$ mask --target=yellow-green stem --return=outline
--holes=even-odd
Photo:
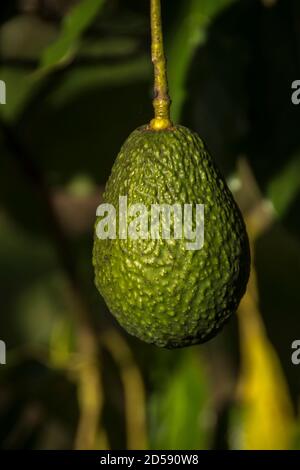
[[[170,119],[170,109],[171,101],[168,92],[168,86],[166,60],[164,52],[161,15],[161,0],[151,0],[151,20],[152,42],[152,60],[154,67],[154,99],[153,104],[155,115],[154,119],[150,122],[150,127],[155,130],[161,130],[166,129],[172,126],[172,123]]]

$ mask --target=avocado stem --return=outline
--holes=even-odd
[[[172,123],[170,117],[170,108],[171,102],[168,91],[168,85],[166,59],[164,51],[162,27],[161,12],[161,0],[151,0],[151,21],[152,43],[152,60],[154,67],[154,97],[153,104],[155,116],[150,124],[150,128],[154,130],[161,130],[166,129],[172,126]]]

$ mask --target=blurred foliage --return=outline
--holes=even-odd
[[[295,430],[295,423],[292,404],[289,394],[287,384],[277,355],[268,339],[263,326],[258,308],[258,294],[254,268],[253,266],[247,292],[243,299],[239,309],[241,352],[242,362],[240,380],[238,384],[238,397],[240,404],[240,427],[239,431],[240,447],[249,450],[262,450],[267,449],[288,450],[291,445]]]
[[[149,0],[5,1],[0,28],[0,78],[7,83],[7,104],[0,107],[0,201],[0,271],[2,308],[0,336],[8,345],[7,365],[0,368],[0,448],[108,448],[115,449],[300,448],[299,400],[300,384],[298,368],[291,363],[291,343],[299,337],[300,224],[299,109],[291,103],[291,84],[300,74],[300,9],[297,0],[176,0],[162,1],[173,118],[201,133],[226,176],[247,221],[253,252],[253,277],[236,319],[211,343],[181,351],[165,351],[143,344],[119,329],[93,285],[91,254],[94,214],[119,147],[133,129],[151,119],[152,74],[149,29]]]
[[[176,22],[170,35],[169,45],[167,53],[169,66],[168,66],[170,86],[170,94],[172,98],[172,117],[175,123],[179,122],[182,109],[186,96],[186,79],[188,75],[190,65],[196,50],[201,44],[205,43],[207,30],[210,22],[216,14],[220,14],[223,8],[229,5],[234,0],[218,0],[214,1],[208,0],[188,0],[183,3]]]
[[[290,205],[299,192],[300,190],[300,153],[298,153],[290,159],[285,168],[284,167],[278,175],[273,178],[269,185],[268,192],[269,199],[271,200],[278,215],[282,218],[287,211]]]
[[[193,349],[180,355],[179,362],[174,369],[168,375],[168,380],[152,398],[150,405],[151,418],[152,424],[152,448],[164,450],[167,449],[204,449],[208,448],[210,443],[209,414],[209,405],[208,387],[206,381],[205,370],[199,356]]]
[[[95,19],[95,16],[100,12],[105,0],[87,0],[74,6],[70,12],[64,17],[59,37],[43,52],[41,60],[41,67],[50,68],[56,66],[62,62],[68,60],[71,54],[75,53],[75,49],[83,33]]]

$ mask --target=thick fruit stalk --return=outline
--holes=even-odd
[[[154,67],[154,99],[153,103],[155,114],[154,118],[150,124],[151,129],[156,130],[161,130],[166,129],[172,126],[170,118],[170,107],[171,101],[168,92],[168,86],[166,62],[164,51],[162,30],[161,9],[160,0],[151,0],[151,20],[152,42],[152,60]]]

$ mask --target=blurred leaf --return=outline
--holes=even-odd
[[[78,45],[78,40],[99,13],[104,4],[105,0],[83,0],[74,7],[66,16],[63,21],[61,32],[57,40],[49,46],[46,49],[42,55],[41,62],[41,68],[49,68],[54,67],[68,60]]]
[[[207,29],[216,15],[221,13],[223,9],[231,4],[234,0],[187,0],[183,2],[183,9],[178,16],[178,20],[169,40],[168,53],[168,64],[170,87],[170,91],[172,102],[172,117],[175,123],[179,121],[182,109],[186,96],[186,92],[185,87],[190,65],[196,50],[201,44],[205,42]]]
[[[64,75],[64,79],[33,108],[28,106],[22,117],[19,132],[33,156],[39,159],[39,163],[51,184],[59,185],[70,182],[76,174],[85,174],[97,183],[106,181],[111,169],[112,164],[122,144],[132,130],[148,121],[151,115],[151,101],[148,97],[150,88],[148,84],[148,78],[151,68],[151,62],[142,55],[124,63],[107,65],[79,66],[69,69]],[[10,185],[8,179],[2,182],[4,186]]]
[[[145,394],[144,385],[141,374],[129,347],[127,343],[119,333],[113,329],[102,334],[102,342],[105,346],[111,355],[119,369],[120,376],[123,386],[125,415],[126,421],[126,431],[127,448],[130,450],[144,450],[148,449],[148,438],[146,418]]]
[[[291,447],[294,431],[294,422],[293,409],[286,381],[277,355],[273,347],[267,338],[257,305],[257,292],[254,278],[255,274],[252,269],[252,276],[250,280],[247,292],[242,301],[239,308],[240,339],[242,359],[242,364],[238,395],[241,405],[241,419],[239,441],[236,445],[244,450],[286,450]]]
[[[152,421],[152,440],[150,444],[152,449],[176,450],[189,449],[207,449],[209,438],[209,431],[206,421],[207,416],[209,416],[208,403],[208,392],[205,373],[199,357],[196,353],[198,350],[194,350],[185,351],[180,357],[180,360],[177,366],[169,376],[162,390],[153,397],[150,410]]]
[[[75,349],[75,337],[74,324],[68,319],[64,316],[60,317],[62,318],[57,319],[52,329],[49,344],[49,363],[52,367],[56,369],[60,369],[67,368],[70,360],[71,354]]]
[[[64,80],[54,93],[53,100],[55,106],[61,105],[65,105],[75,99],[75,97],[96,87],[118,86],[119,85],[123,86],[134,83],[148,76],[150,69],[150,63],[145,56],[139,56],[123,64],[109,65],[98,65],[87,67],[76,67],[71,73],[66,75]],[[111,102],[111,107],[119,104]]]
[[[91,59],[100,59],[108,57],[116,59],[125,57],[134,53],[138,48],[138,43],[137,38],[116,36],[117,37],[103,38],[98,40],[94,37],[91,41],[89,38],[85,39],[82,39],[78,53],[78,58]]]
[[[42,344],[47,344],[52,329],[56,321],[67,313],[64,290],[65,284],[60,273],[55,253],[50,245],[44,241],[33,238],[17,224],[5,217],[0,216],[0,263],[1,267],[0,276],[0,281],[2,288],[2,301],[6,308],[1,317],[0,326],[1,333],[6,339],[9,345],[13,345],[21,343]]]
[[[243,400],[244,404],[242,417],[243,421],[242,426],[242,448],[248,450],[282,450],[289,449],[291,445],[294,427],[293,429],[292,407],[289,396],[286,382],[279,362],[276,354],[270,343],[264,338],[258,335],[252,338],[251,345],[248,343],[248,351],[245,353],[248,354],[246,369],[243,378]]]
[[[16,120],[26,105],[30,100],[32,95],[36,93],[43,82],[35,78],[32,73],[37,62],[38,58],[46,46],[52,41],[55,36],[55,29],[53,25],[43,20],[32,15],[18,15],[1,26],[0,31],[0,50],[1,58],[0,77],[6,84],[6,94],[7,96],[6,105],[0,107],[1,116],[6,119],[11,121]]]
[[[37,280],[33,283],[23,292],[19,293],[19,297],[15,299],[16,316],[15,320],[17,320],[19,330],[24,340],[30,342],[30,344],[48,344],[53,330],[62,317],[66,317],[70,311],[64,301],[65,284],[61,275],[55,274],[46,278],[41,281]]]
[[[24,106],[29,98],[30,94],[34,91],[34,87],[36,83],[28,74],[24,69],[18,69],[6,67],[1,67],[1,78],[6,84],[6,94],[7,96],[6,105],[0,107],[0,111],[1,115],[5,120],[12,121],[17,118],[18,114],[23,111],[22,110]]]
[[[256,253],[256,260],[257,280],[260,296],[260,307],[267,333],[278,355],[287,380],[289,385],[291,395],[294,403],[298,400],[299,390],[299,371],[291,362],[290,346],[296,337],[299,326],[299,316],[300,292],[299,288],[300,268],[300,239],[287,228],[277,221],[269,230],[259,237],[255,245]],[[295,212],[295,219],[299,212],[298,208]]]
[[[272,202],[279,217],[283,217],[287,211],[290,205],[297,194],[300,188],[300,153],[291,158],[287,164],[272,180],[269,185],[267,193]]]

